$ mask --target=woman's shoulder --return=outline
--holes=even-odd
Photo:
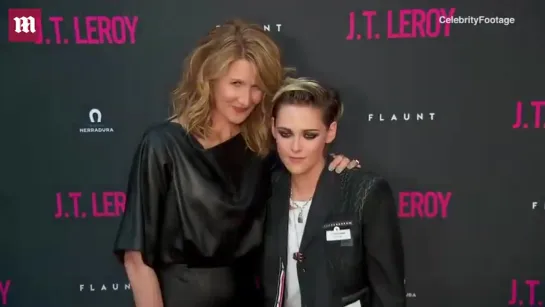
[[[174,144],[174,143],[178,145],[182,144],[187,143],[187,135],[184,130],[182,126],[174,122],[170,121],[163,121],[161,122],[155,123],[147,127],[142,134],[140,142],[142,145],[146,145],[154,149],[158,150],[162,149],[166,149]]]
[[[388,184],[387,180],[379,174],[371,170],[363,168],[360,169],[356,168],[343,171],[340,175],[341,179],[341,185],[353,189],[368,189],[385,184]]]
[[[185,129],[179,124],[175,122],[168,120],[164,120],[166,121],[155,122],[147,126],[144,130],[143,136],[153,138],[163,137],[168,134],[175,133],[185,132]]]

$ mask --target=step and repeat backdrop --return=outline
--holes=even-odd
[[[545,301],[545,23],[545,2],[536,0],[500,1],[367,0],[187,1],[164,0],[26,1],[3,0],[0,6],[0,72],[2,79],[0,94],[0,307],[110,307],[133,306],[130,286],[123,269],[110,252],[125,204],[125,186],[130,161],[137,142],[146,127],[168,116],[169,96],[180,75],[183,59],[209,29],[235,16],[259,23],[283,48],[286,64],[297,67],[300,75],[316,77],[336,86],[343,92],[346,111],[334,151],[360,160],[366,167],[384,175],[395,189],[406,249],[406,287],[409,307],[461,307],[542,306]],[[33,33],[42,33],[35,43],[20,42]]]

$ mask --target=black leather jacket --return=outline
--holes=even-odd
[[[285,171],[279,174],[273,184],[273,195],[268,203],[264,248],[262,282],[266,307],[282,307],[285,296],[285,270],[288,261],[296,261],[303,307],[340,307],[359,301],[362,307],[406,307],[404,281],[404,257],[399,224],[392,192],[387,181],[372,173],[361,170],[348,170],[340,174],[323,170],[311,206],[298,256],[287,254],[288,220],[288,209],[290,190],[290,175]]]

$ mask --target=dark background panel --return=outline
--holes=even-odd
[[[451,1],[307,1],[171,1],[66,1],[7,0],[0,3],[0,74],[3,78],[0,93],[0,136],[2,140],[0,166],[0,295],[8,282],[7,307],[132,306],[130,290],[124,288],[128,282],[122,268],[110,252],[120,218],[92,216],[92,194],[97,193],[97,209],[102,210],[104,193],[124,191],[131,158],[140,135],[150,125],[168,117],[169,96],[180,75],[183,59],[210,28],[234,16],[272,25],[270,34],[283,48],[286,64],[297,67],[299,74],[319,78],[341,89],[346,111],[333,150],[361,160],[365,166],[387,177],[395,192],[452,192],[447,218],[402,218],[407,268],[407,289],[410,307],[509,306],[512,280],[518,281],[519,306],[530,306],[525,280],[545,281],[544,242],[545,195],[543,185],[545,148],[544,129],[514,129],[516,102],[524,102],[525,121],[532,121],[531,101],[545,100],[544,81],[545,55],[545,4],[541,1]],[[35,45],[7,43],[7,8],[42,8],[44,16],[80,17],[102,15],[137,15],[139,19],[135,45]],[[515,25],[451,25],[450,37],[402,39],[386,39],[388,10],[397,16],[400,9],[456,8],[455,16],[514,16]],[[377,40],[346,40],[349,12],[377,10],[373,28],[383,36]],[[102,113],[102,125],[114,131],[106,133],[80,133],[80,128],[90,128],[89,111],[96,108]],[[79,207],[89,216],[75,219],[69,192],[80,192]],[[57,193],[61,193],[63,210],[73,215],[68,218],[56,218]],[[400,120],[405,112],[413,118],[423,112],[425,120],[389,121],[394,113]],[[545,302],[545,286],[538,285],[535,300]],[[356,21],[361,34],[366,30],[361,15]],[[61,29],[68,32],[73,25],[67,21]]]

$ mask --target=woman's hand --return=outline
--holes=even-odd
[[[353,169],[354,167],[361,168],[360,162],[357,160],[351,160],[343,155],[341,154],[332,154],[330,155],[334,158],[332,162],[328,165],[328,170],[331,171],[335,170],[337,173],[341,173],[343,171],[347,168],[349,169]]]

